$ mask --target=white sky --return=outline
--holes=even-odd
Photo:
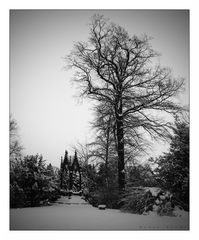
[[[77,142],[86,142],[90,137],[89,123],[92,119],[90,107],[92,106],[87,102],[81,104],[73,97],[76,92],[75,87],[71,86],[70,80],[73,75],[73,71],[63,71],[64,64],[63,57],[71,51],[74,41],[87,40],[89,31],[88,25],[90,17],[95,13],[103,13],[105,17],[109,17],[112,21],[121,25],[128,31],[130,35],[139,35],[145,33],[153,37],[152,44],[153,48],[163,54],[159,60],[162,65],[171,67],[176,77],[181,76],[185,78],[187,83],[185,94],[180,98],[184,104],[188,104],[189,60],[189,34],[188,11],[120,11],[77,11],[57,11],[53,10],[49,11],[11,11],[10,28],[10,112],[17,121],[19,125],[19,132],[24,148],[25,146],[24,154],[42,154],[46,160],[56,166],[60,165],[60,158],[69,147]]]

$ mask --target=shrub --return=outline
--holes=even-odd
[[[121,205],[122,205],[121,210],[137,214],[143,214],[147,215],[152,213],[164,216],[166,215],[170,216],[174,215],[173,212],[176,208],[183,209],[183,207],[179,201],[168,191],[158,188],[151,187],[153,188],[148,187],[142,188],[144,187],[136,187],[138,188],[133,188],[127,192],[124,196],[120,201]]]
[[[118,209],[119,207],[119,200],[120,198],[119,193],[117,189],[102,189],[102,188],[99,190],[97,190],[93,192],[89,192],[87,198],[89,203],[93,205],[95,207],[102,204],[107,206],[107,208]]]
[[[15,182],[11,185],[10,186],[10,207],[23,207],[25,202],[25,195],[23,189],[18,186],[17,182]]]
[[[55,175],[53,171],[49,172],[49,167],[47,168],[43,159],[42,156],[36,155],[34,156],[27,156],[17,164],[13,165],[10,172],[10,207],[29,207],[38,206],[42,204],[43,202],[47,201],[52,202],[57,200],[61,196],[57,188],[56,183]]]

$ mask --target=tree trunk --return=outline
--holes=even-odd
[[[60,178],[60,189],[64,188],[63,187],[63,173],[61,169]]]
[[[69,171],[69,190],[72,190],[73,180],[73,172],[71,171]]]
[[[123,123],[122,105],[122,101],[120,99],[120,106],[118,110],[117,112],[116,110],[116,126],[117,144],[118,162],[118,181],[119,191],[121,191],[122,192],[125,188],[125,173],[124,156],[124,140]]]
[[[60,189],[64,188],[63,187],[63,161],[61,156],[60,172]]]
[[[79,191],[81,191],[82,186],[81,185],[82,181],[81,180],[81,172],[79,170]]]
[[[110,120],[109,118],[108,123],[106,134],[106,150],[105,163],[105,167],[106,179],[107,189],[109,188],[108,173],[108,165],[109,149],[109,145],[110,129],[110,124],[111,118]]]

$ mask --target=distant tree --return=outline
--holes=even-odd
[[[157,183],[155,179],[155,175],[149,164],[148,163],[143,165],[139,164],[136,164],[132,166],[127,167],[127,183],[128,187],[141,187],[139,186],[146,187],[152,187],[157,186]]]
[[[168,138],[170,123],[165,119],[161,118],[159,113],[164,112],[171,114],[182,109],[172,101],[173,97],[178,93],[183,84],[183,79],[173,79],[170,69],[159,66],[153,66],[153,59],[159,55],[151,48],[149,41],[151,40],[145,35],[139,38],[135,36],[130,37],[125,29],[110,22],[102,16],[96,14],[92,19],[90,26],[90,34],[88,42],[76,42],[74,49],[67,58],[69,66],[78,69],[74,79],[79,85],[82,90],[80,94],[101,103],[105,103],[109,105],[114,116],[118,159],[118,185],[120,190],[125,189],[125,178],[124,137],[128,135],[135,142],[139,143],[140,138],[143,138],[143,134],[147,133],[154,138]],[[129,132],[125,131],[128,126]]]
[[[88,190],[88,192],[92,192],[96,191],[97,187],[97,172],[95,166],[90,164],[85,164],[87,165],[83,165],[82,170],[82,178],[83,188]]]
[[[13,164],[22,157],[22,152],[23,148],[20,142],[19,137],[17,132],[18,128],[17,121],[10,116],[9,128],[10,138],[10,161],[11,165]]]
[[[72,149],[77,152],[78,158],[81,165],[87,164],[86,165],[91,163],[92,161],[91,149],[90,145],[86,143],[84,144],[83,144],[79,142],[78,141],[75,145],[71,146]]]
[[[54,174],[54,170],[52,164],[50,164],[52,163],[48,164],[46,168],[47,172],[47,175],[52,176],[53,178]]]
[[[92,147],[91,156],[92,154],[94,158],[95,156],[95,161],[99,163],[103,163],[104,176],[106,183],[107,189],[109,185],[109,164],[111,160],[112,162],[114,157],[115,159],[115,153],[116,147],[114,139],[115,135],[115,130],[113,116],[111,109],[109,105],[105,103],[102,103],[95,107],[94,111],[95,115],[95,119],[93,122],[92,126],[95,130],[96,136],[93,142],[89,143]]]

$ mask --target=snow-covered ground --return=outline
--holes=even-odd
[[[10,210],[10,229],[13,230],[189,230],[189,214],[185,213],[180,217],[172,217],[148,216],[126,213],[124,213],[119,210],[108,209],[102,210],[93,207],[77,196],[73,196],[69,201],[67,197],[63,197],[51,206],[29,208],[13,209]]]

